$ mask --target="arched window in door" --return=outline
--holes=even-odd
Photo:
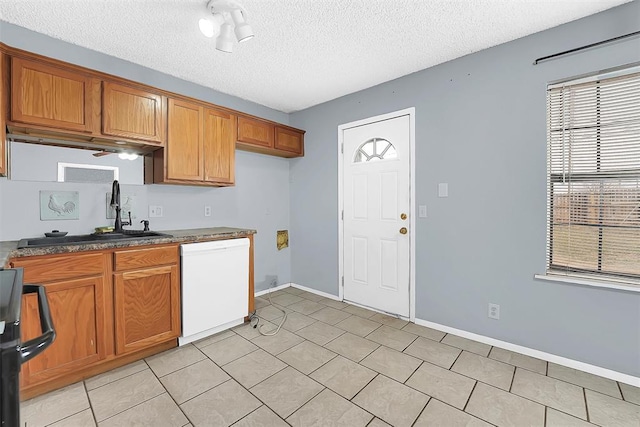
[[[357,163],[373,161],[385,160],[397,158],[397,153],[395,148],[392,143],[385,139],[381,138],[372,138],[361,144],[356,151],[354,158],[354,163]]]

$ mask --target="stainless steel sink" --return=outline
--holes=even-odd
[[[125,230],[121,233],[99,233],[83,235],[75,235],[59,237],[32,238],[28,239],[21,239],[18,244],[18,249],[25,248],[81,244],[109,241],[121,241],[137,239],[151,240],[161,238],[174,237],[171,235],[152,231],[130,230]]]

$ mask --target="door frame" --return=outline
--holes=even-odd
[[[409,237],[410,241],[409,254],[409,321],[415,321],[415,227],[416,223],[415,194],[415,107],[409,108],[339,125],[338,130],[337,148],[338,168],[338,213],[337,211],[339,242],[338,252],[339,264],[338,275],[339,299],[343,301],[344,287],[344,225],[342,214],[344,208],[343,191],[344,178],[343,163],[344,154],[342,150],[345,130],[355,127],[374,123],[408,115],[410,120],[409,161],[410,202],[409,213]]]

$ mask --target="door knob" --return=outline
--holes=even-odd
[[[405,234],[407,234],[407,229],[406,227],[402,227],[399,231],[400,233],[404,235]]]
[[[403,212],[400,216],[400,217],[402,220],[406,220],[407,219],[407,215],[404,213]]]

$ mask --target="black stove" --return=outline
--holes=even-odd
[[[0,269],[0,412],[0,427],[19,427],[20,421],[19,377],[21,365],[42,352],[54,341],[55,335],[47,300],[45,287],[36,285],[23,285],[23,273],[22,269]],[[21,342],[20,318],[22,295],[29,293],[37,293],[42,335],[24,343]]]

